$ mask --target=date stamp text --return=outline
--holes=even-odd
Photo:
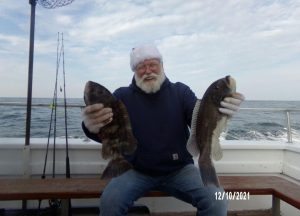
[[[250,198],[250,193],[248,192],[241,192],[243,191],[237,192],[230,192],[232,191],[227,192],[223,191],[224,192],[215,192],[215,199],[218,200],[249,200]]]

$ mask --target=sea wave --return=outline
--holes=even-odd
[[[273,108],[284,107],[288,108],[291,107],[300,107],[300,101],[289,102],[273,101],[245,101],[242,105],[240,112],[232,117],[228,123],[227,130],[221,135],[221,139],[232,140],[287,140],[288,134],[286,112],[271,111],[243,110],[242,107],[251,107],[258,108],[269,107]],[[25,129],[26,107],[14,106],[0,106],[0,137],[21,138],[25,136]],[[52,122],[52,126],[50,129],[51,111],[51,106],[44,106],[42,107],[33,107],[32,111],[31,130],[31,137],[36,138],[43,138],[48,137],[49,131],[52,137],[54,134],[54,122]],[[77,107],[69,107],[67,110],[67,129],[69,138],[86,138],[86,137],[81,128],[81,108]],[[290,114],[291,136],[293,140],[300,141],[300,112],[294,112]],[[65,128],[64,111],[63,107],[58,107],[56,115],[56,137],[65,137]],[[0,98],[0,102],[25,102],[25,98]],[[33,103],[51,104],[53,100],[49,98],[38,99],[34,98]],[[83,104],[82,99],[72,99],[68,100],[68,104]],[[57,102],[62,104],[62,99]],[[54,114],[51,118],[54,119]]]

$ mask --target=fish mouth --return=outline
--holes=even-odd
[[[95,82],[89,81],[87,81],[85,85],[84,91],[86,92],[89,91],[94,83]]]
[[[90,92],[91,86],[90,88],[92,81],[87,81],[89,82],[86,82],[84,89],[84,100],[87,106],[89,104],[88,97],[88,92]]]
[[[231,90],[232,92],[236,92],[236,82],[234,78],[229,75],[225,77],[226,83],[227,81],[227,85]]]

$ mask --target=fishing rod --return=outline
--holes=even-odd
[[[57,56],[56,67],[55,84],[54,91],[51,108],[51,113],[49,129],[48,134],[47,144],[43,170],[42,179],[45,179],[46,175],[46,171],[48,156],[52,126],[52,122],[54,122],[53,135],[53,153],[52,174],[52,178],[55,178],[55,173],[56,153],[56,133],[57,105],[57,88],[58,74],[60,62],[61,54],[61,49],[59,52],[59,47],[60,43],[59,38],[59,34],[58,32],[57,45]],[[56,209],[60,206],[61,202],[61,201],[56,199],[53,199],[49,200],[49,202],[50,208],[55,209]],[[38,209],[40,210],[41,204],[41,200],[39,200],[39,205]],[[54,118],[53,120],[53,116],[54,114]]]
[[[52,174],[52,178],[55,178],[55,173],[56,155],[56,135],[57,117],[57,90],[58,86],[57,84],[58,78],[58,74],[60,62],[61,54],[61,48],[59,53],[59,42],[60,44],[59,37],[59,31],[58,33],[58,37],[57,54],[57,60],[56,71],[55,82],[54,99],[54,105],[53,103],[54,109],[54,122],[53,141],[53,149]]]
[[[65,128],[66,146],[66,178],[70,178],[70,171],[69,154],[68,135],[68,130],[67,124],[68,126],[67,119],[67,108],[66,93],[65,70],[64,52],[64,47],[63,32],[62,34],[62,50],[63,68],[63,76],[64,94],[64,104],[65,124]]]
[[[62,52],[63,70],[63,82],[64,100],[64,105],[65,123],[65,129],[66,147],[66,178],[70,178],[70,169],[69,152],[68,136],[67,111],[67,107],[66,92],[65,69],[64,52],[64,43],[63,32],[62,35]],[[71,199],[69,199],[67,200],[68,210],[68,215],[71,216]]]
[[[58,74],[59,60],[58,54],[59,46],[59,34],[58,32],[57,49],[57,58],[56,69],[56,73],[55,84],[53,97],[51,107],[51,113],[49,129],[48,134],[48,138],[47,142],[46,153],[45,158],[43,172],[42,177],[44,180],[45,176],[47,163],[49,148],[51,134],[52,128],[53,117],[53,113],[56,112],[57,105],[57,78]],[[55,135],[57,135],[54,133],[54,144],[55,142]],[[56,113],[54,115],[54,119],[56,119]],[[54,131],[55,133],[56,128],[55,127]],[[55,177],[55,176],[56,175],[52,176]],[[56,124],[56,121],[55,122]]]
[[[58,80],[58,75],[60,63],[61,56],[62,52],[62,48],[59,49],[60,42],[59,37],[59,31],[58,33],[57,57],[56,72],[55,80],[54,97],[54,101],[53,105],[54,113],[54,120],[53,139],[53,151],[52,158],[53,156],[52,165],[52,178],[55,178],[56,176],[56,137],[57,119],[57,98]],[[49,202],[50,208],[54,209],[54,210],[60,207],[61,205],[61,200],[55,199],[50,199]]]

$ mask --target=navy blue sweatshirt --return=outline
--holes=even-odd
[[[127,158],[132,164],[135,169],[143,173],[154,176],[167,174],[177,170],[188,164],[193,163],[192,156],[187,152],[186,145],[189,135],[189,131],[188,127],[191,123],[193,109],[196,102],[196,97],[189,87],[180,82],[172,83],[166,78],[159,91],[155,93],[147,94],[137,87],[134,78],[129,87],[121,87],[114,92],[114,95],[124,103],[127,109],[131,122],[133,133],[138,142],[138,146],[136,152],[131,156]],[[87,136],[93,140],[100,141],[96,136],[88,132],[83,124],[83,129]]]

